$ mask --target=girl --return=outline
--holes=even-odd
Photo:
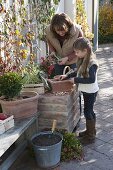
[[[79,137],[82,138],[82,142],[85,144],[86,142],[86,144],[94,142],[94,141],[96,134],[95,123],[96,125],[96,116],[93,110],[94,103],[96,99],[97,93],[99,89],[97,81],[97,73],[98,65],[95,54],[92,51],[91,45],[89,41],[85,38],[83,38],[81,37],[76,40],[73,45],[75,53],[77,56],[77,70],[76,74],[75,72],[65,75],[60,76],[61,81],[62,80],[68,78],[75,77],[74,80],[74,82],[78,84],[78,90],[82,92],[84,101],[84,114],[86,121],[86,130],[83,130],[85,131],[79,133]]]
[[[55,75],[62,75],[65,66],[68,65],[73,69],[76,67],[76,58],[75,54],[73,50],[73,44],[75,40],[79,37],[83,36],[82,30],[79,27],[78,29],[77,23],[75,26],[67,14],[63,13],[59,13],[61,14],[55,14],[52,19],[51,22],[51,24],[47,27],[46,32],[46,37],[49,47],[50,56],[54,56],[54,54],[60,58],[60,62],[57,62],[59,63],[55,65]]]

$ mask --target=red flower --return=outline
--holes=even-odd
[[[54,66],[55,65],[51,65],[48,59],[48,58],[41,57],[42,62],[40,64],[41,71],[42,69],[48,76],[50,79],[52,72],[53,74]]]

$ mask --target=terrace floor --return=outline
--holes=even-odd
[[[113,44],[104,44],[106,45],[101,45],[96,53],[97,53],[97,57],[99,61],[100,69],[99,67],[98,77],[99,85],[100,89],[98,95],[97,100],[95,104],[95,110],[97,117],[97,125],[96,123],[97,130],[97,134],[95,143],[90,145],[84,146],[84,151],[85,157],[84,155],[84,160],[80,161],[61,162],[60,166],[54,170],[107,170],[113,170]],[[25,150],[25,151],[16,161],[9,170],[40,170],[37,166],[35,161],[33,157],[30,155],[28,150]],[[83,129],[85,125],[85,121],[83,115],[80,124],[80,128],[77,130],[82,129]]]

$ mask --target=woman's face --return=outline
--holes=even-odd
[[[63,35],[64,37],[67,32],[64,30],[55,30],[57,34],[63,37]]]
[[[75,51],[74,49],[75,55],[79,58],[84,58],[87,54],[87,49],[81,50],[76,49]]]
[[[56,27],[55,28],[55,32],[62,37],[65,36],[65,35],[68,31],[68,27],[65,25],[64,25],[61,30]]]

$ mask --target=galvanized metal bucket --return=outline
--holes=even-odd
[[[63,137],[60,133],[54,132],[53,133],[50,131],[44,131],[46,132],[41,132],[37,134],[36,134],[31,138],[33,139],[31,139],[35,154],[36,160],[38,167],[43,168],[53,168],[57,166],[59,164],[61,155],[61,149]],[[47,146],[39,146],[38,143],[35,143],[33,142],[35,138],[36,139],[41,138],[39,137],[45,135],[56,135],[54,136],[58,137],[58,141],[59,140],[57,143]]]

